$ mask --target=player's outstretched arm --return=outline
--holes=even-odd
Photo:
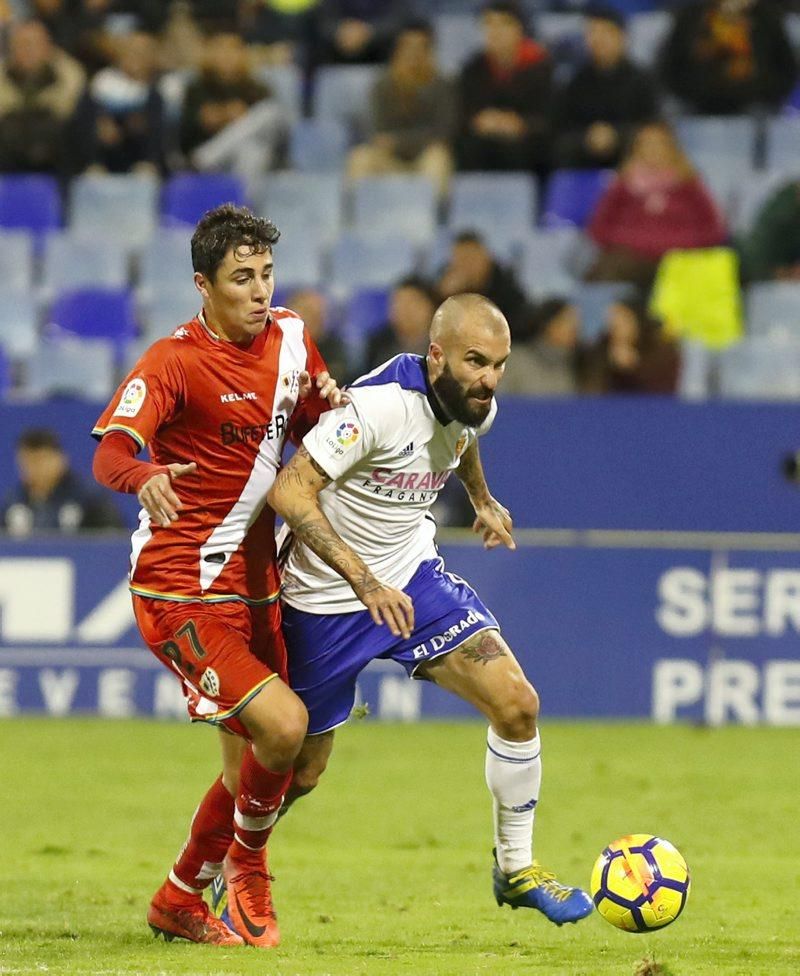
[[[511,534],[513,523],[509,511],[490,494],[481,463],[477,439],[470,444],[461,458],[456,473],[466,490],[476,513],[476,518],[473,524],[473,532],[483,533],[484,547],[488,549],[503,545],[513,550],[517,547]]]
[[[269,504],[289,525],[298,540],[302,542],[349,583],[357,597],[367,608],[376,624],[386,624],[395,636],[410,637],[414,624],[413,604],[410,598],[402,591],[383,583],[373,575],[368,566],[337,534],[319,506],[319,493],[332,481],[325,471],[310,455],[302,445],[286,467],[280,471],[267,497]]]

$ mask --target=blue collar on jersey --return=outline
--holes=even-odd
[[[352,388],[383,385],[397,383],[404,389],[416,391],[425,395],[438,422],[445,427],[453,421],[444,411],[430,383],[425,358],[418,355],[404,353],[394,357],[381,366],[350,384]]]

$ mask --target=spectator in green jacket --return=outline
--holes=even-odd
[[[753,227],[740,243],[743,276],[748,280],[781,280],[800,281],[800,180],[793,180],[779,188],[768,198],[757,215]]]

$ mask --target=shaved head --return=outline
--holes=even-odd
[[[464,293],[449,297],[436,310],[431,324],[430,335],[431,342],[441,345],[450,344],[462,331],[476,327],[485,329],[497,335],[510,335],[508,325],[504,315],[494,303],[482,295],[474,293]]]
[[[505,363],[510,351],[510,330],[505,317],[497,306],[484,296],[472,292],[453,296],[444,301],[435,312],[431,325],[427,367],[431,385],[444,411],[451,419],[470,426],[480,426],[489,414],[495,390],[504,370]]]

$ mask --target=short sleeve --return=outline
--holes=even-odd
[[[184,373],[175,350],[175,342],[169,338],[158,341],[146,351],[120,385],[92,431],[92,435],[100,440],[106,432],[121,431],[133,438],[141,448],[145,447],[161,427],[173,419],[183,404],[186,390]]]
[[[371,453],[376,443],[375,432],[365,421],[353,402],[347,406],[329,411],[322,415],[318,423],[303,439],[303,444],[310,455],[323,469],[335,481]]]

